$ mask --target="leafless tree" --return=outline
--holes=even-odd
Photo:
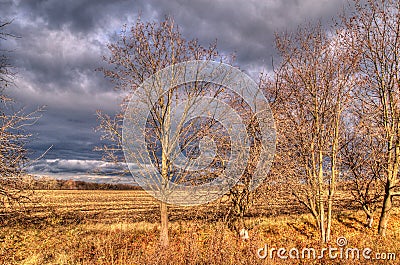
[[[0,39],[1,43],[0,50],[1,53],[0,58],[0,177],[0,203],[3,209],[6,207],[8,208],[15,203],[18,203],[27,198],[27,194],[28,182],[24,171],[24,167],[28,160],[27,155],[28,151],[25,146],[31,135],[25,131],[25,127],[29,126],[38,119],[37,111],[27,114],[21,109],[16,111],[13,109],[14,103],[13,99],[9,97],[5,94],[5,90],[13,84],[14,74],[12,70],[12,66],[9,61],[8,56],[9,51],[2,47],[3,41],[14,35],[6,33],[6,28],[11,22],[0,23]]]
[[[236,232],[242,237],[241,233],[247,232],[247,230],[251,228],[245,222],[245,217],[249,212],[261,191],[265,188],[261,183],[260,187],[254,188],[252,185],[253,175],[256,168],[266,166],[259,164],[261,151],[262,148],[259,124],[257,119],[252,118],[252,114],[242,101],[236,101],[236,109],[241,109],[240,112],[246,122],[248,134],[252,137],[253,140],[246,169],[242,175],[238,183],[229,190],[229,206],[228,211],[224,214],[229,227]],[[260,73],[258,84],[259,91],[266,95],[265,90],[271,83],[267,75]],[[262,182],[272,182],[271,174],[269,176],[269,167],[264,167],[263,175],[267,179]],[[275,149],[275,126],[268,129],[273,133],[273,138],[274,146],[270,149]],[[273,155],[271,157],[269,162],[272,164]],[[271,150],[270,155],[275,152]],[[271,111],[271,118],[273,115]]]
[[[362,57],[359,66],[359,76],[363,79],[357,97],[364,113],[363,122],[371,131],[372,143],[383,146],[382,162],[383,170],[379,175],[384,184],[384,194],[378,229],[380,235],[385,236],[390,216],[393,206],[393,198],[400,195],[399,186],[400,144],[400,119],[399,98],[400,62],[399,58],[400,50],[400,2],[395,0],[363,1],[355,0],[355,12],[345,20],[346,29],[352,37],[352,39],[357,41],[356,50]]]
[[[158,75],[162,69],[167,68],[174,72],[174,76],[190,70],[173,66],[191,60],[224,61],[230,58],[219,54],[214,43],[207,48],[198,44],[197,40],[187,40],[183,37],[171,18],[167,18],[159,23],[145,23],[139,19],[130,29],[124,28],[118,41],[107,46],[112,54],[104,59],[112,68],[103,70],[105,76],[113,81],[116,89],[127,93],[121,105],[121,111],[112,117],[98,111],[100,123],[99,129],[103,132],[103,139],[108,140],[112,144],[105,145],[97,149],[104,152],[104,159],[118,163],[122,161],[121,153],[124,146],[135,144],[125,142],[122,136],[124,116],[126,123],[134,127],[142,113],[133,113],[127,118],[126,112],[131,112],[135,105],[131,109],[129,104],[143,104],[150,110],[150,114],[140,135],[145,135],[144,140],[141,144],[145,144],[150,154],[149,164],[152,164],[161,175],[161,181],[156,177],[150,179],[154,172],[144,167],[140,169],[147,175],[146,185],[155,185],[157,192],[164,193],[171,180],[178,183],[187,185],[206,182],[208,177],[204,174],[191,174],[188,178],[186,168],[174,168],[174,149],[178,146],[185,151],[187,157],[198,155],[196,149],[203,138],[216,128],[220,128],[218,124],[204,119],[194,119],[185,124],[181,124],[185,119],[180,120],[177,127],[178,135],[171,134],[173,123],[173,115],[180,111],[179,115],[187,116],[191,107],[198,103],[195,98],[206,95],[212,97],[221,92],[222,88],[209,83],[194,82],[183,85],[178,84],[167,91],[163,90],[162,78]],[[161,221],[160,242],[162,246],[168,246],[168,209],[166,201],[161,199],[160,204]],[[138,152],[127,155],[134,157],[133,161],[126,161],[137,164],[146,159]],[[213,139],[218,148],[223,143],[222,136],[217,139]],[[144,89],[138,91],[143,82],[153,82]],[[186,100],[186,105],[177,108],[178,100]],[[173,84],[174,77],[168,75],[166,83]],[[135,92],[140,94],[133,103],[131,97]],[[222,164],[223,160],[216,159],[213,164]],[[180,136],[185,136],[186,141],[180,142]],[[157,191],[158,186],[165,187]],[[125,154],[130,151],[125,148]]]
[[[331,239],[332,213],[337,182],[341,166],[340,149],[343,143],[342,133],[344,125],[343,114],[349,100],[349,93],[351,89],[353,76],[353,66],[357,58],[342,45],[342,40],[347,37],[338,31],[325,29],[318,25],[310,25],[306,27],[301,27],[294,34],[286,33],[276,36],[276,45],[283,62],[277,69],[275,79],[276,85],[271,87],[270,97],[275,98],[276,103],[274,108],[277,125],[277,149],[276,164],[279,168],[280,175],[284,178],[294,196],[308,209],[315,219],[323,243]]]
[[[378,210],[383,195],[384,187],[381,177],[384,171],[383,164],[383,147],[382,143],[377,142],[375,138],[371,136],[369,128],[360,122],[353,124],[348,124],[346,130],[345,143],[342,150],[343,162],[343,179],[345,184],[352,195],[355,203],[363,210],[366,215],[366,226],[372,229],[375,215]],[[361,122],[364,115],[361,115]]]
[[[5,22],[0,21],[0,53],[1,51],[0,58],[0,84],[1,92],[3,93],[5,88],[11,84],[12,84],[14,74],[12,70],[12,66],[9,61],[8,55],[10,51],[6,49],[3,47],[3,43],[8,39],[6,38],[13,38],[17,37],[13,35],[12,34],[7,32],[6,29],[12,22],[13,21],[9,21]]]

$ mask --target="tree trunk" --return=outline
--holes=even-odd
[[[171,146],[170,139],[171,117],[171,101],[173,91],[169,89],[168,93],[168,97],[165,102],[163,97],[160,98],[160,105],[162,109],[162,114],[165,116],[162,120],[161,145],[162,143],[161,166],[162,188],[163,201],[160,202],[161,228],[160,233],[160,243],[162,248],[168,247],[169,243],[168,228],[168,207],[166,202],[168,190],[169,180],[169,153],[168,155],[170,144]]]
[[[320,222],[321,242],[326,243],[326,230],[325,221],[326,223],[325,216],[325,206],[323,182],[324,182],[323,173],[323,167],[322,163],[323,159],[323,155],[322,151],[321,144],[319,144],[319,149],[318,172],[318,192],[319,208]]]
[[[387,225],[389,220],[390,215],[390,211],[392,207],[392,197],[389,192],[390,191],[387,191],[384,196],[383,205],[379,222],[378,230],[378,234],[382,236],[386,236]]]
[[[335,193],[336,185],[336,173],[337,159],[339,136],[340,120],[341,112],[340,93],[338,93],[337,96],[336,114],[336,118],[334,130],[334,136],[331,154],[332,158],[331,165],[331,176],[328,193],[328,202],[327,217],[327,221],[326,234],[325,243],[329,242],[331,238],[332,217],[332,213]]]
[[[328,201],[327,219],[327,225],[326,229],[325,242],[323,243],[326,243],[330,241],[331,236],[332,218],[332,217],[333,197],[332,199],[333,195],[330,195],[330,197]]]
[[[320,198],[321,202],[320,203],[319,209],[320,221],[320,229],[321,241],[322,243],[326,243],[326,239],[325,216],[325,212],[324,205],[322,199],[323,198]]]
[[[166,203],[162,201],[161,200],[160,205],[161,221],[160,240],[161,247],[166,248],[164,247],[168,247],[169,243],[168,228],[168,207]]]
[[[370,216],[368,216],[367,221],[367,226],[368,228],[372,228],[374,219],[372,215]]]

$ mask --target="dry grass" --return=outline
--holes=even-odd
[[[235,233],[226,228],[218,213],[224,206],[218,202],[208,206],[187,208],[181,207],[174,207],[171,212],[171,223],[170,227],[171,243],[169,249],[160,249],[158,242],[158,209],[157,202],[142,191],[42,191],[35,193],[41,202],[26,206],[28,215],[9,218],[3,222],[0,231],[0,264],[398,264],[398,261],[375,262],[362,260],[328,259],[327,254],[323,260],[299,259],[283,261],[275,256],[275,259],[258,259],[257,250],[266,244],[271,248],[301,249],[307,247],[312,247],[319,250],[327,246],[321,246],[311,218],[307,214],[273,215],[277,209],[249,218],[247,222],[251,223],[250,240],[246,241],[239,240]],[[400,256],[400,212],[395,212],[392,217],[387,238],[381,238],[375,234],[376,228],[369,230],[363,226],[364,215],[360,212],[352,211],[342,211],[334,220],[333,240],[331,246],[336,247],[336,237],[343,236],[347,238],[349,247],[370,248],[376,252],[396,252]]]

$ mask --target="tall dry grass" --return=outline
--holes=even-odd
[[[212,216],[208,219],[202,214],[194,212],[205,211],[205,208],[176,209],[176,214],[171,216],[170,237],[170,246],[163,250],[158,243],[159,229],[157,217],[150,212],[148,216],[150,221],[140,221],[143,211],[136,212],[123,206],[121,212],[116,212],[116,202],[125,196],[121,193],[116,193],[109,198],[112,202],[109,211],[114,213],[112,218],[107,210],[94,216],[88,209],[95,209],[101,202],[99,194],[75,193],[68,195],[56,193],[65,200],[60,209],[52,208],[52,211],[45,212],[45,205],[58,205],[55,197],[42,204],[40,210],[24,217],[19,216],[2,223],[0,230],[0,264],[399,264],[398,257],[396,261],[376,261],[336,259],[331,261],[326,255],[324,259],[295,259],[281,260],[275,253],[274,258],[260,259],[257,255],[257,250],[267,244],[269,248],[301,249],[307,247],[312,247],[319,250],[330,245],[320,245],[318,236],[311,217],[306,214],[291,214],[247,217],[247,223],[250,228],[250,240],[242,241],[236,233],[231,231],[222,220]],[[369,229],[365,228],[363,212],[351,211],[340,211],[334,219],[332,247],[337,247],[336,238],[342,236],[347,238],[349,247],[370,248],[375,252],[395,252],[400,256],[400,212],[395,212],[392,217],[388,235],[385,239],[376,235],[376,227]],[[93,198],[93,204],[87,198],[88,194]],[[70,203],[70,211],[67,211],[69,199]],[[184,210],[191,211],[185,214]]]

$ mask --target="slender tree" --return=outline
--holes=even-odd
[[[6,89],[12,85],[15,75],[10,64],[8,55],[10,51],[3,47],[3,43],[8,37],[16,37],[6,32],[7,27],[11,22],[0,23],[0,113],[0,204],[3,208],[8,208],[14,204],[19,203],[28,197],[27,191],[29,187],[25,173],[24,168],[28,161],[27,153],[28,151],[25,146],[31,135],[26,132],[25,128],[35,122],[38,118],[37,111],[27,114],[22,109],[15,111],[13,107],[14,100],[5,94]]]
[[[382,237],[386,235],[390,214],[393,208],[393,199],[400,195],[399,186],[400,142],[400,119],[399,98],[400,62],[399,58],[400,50],[400,2],[393,0],[363,1],[355,0],[355,13],[344,20],[348,33],[357,43],[355,51],[362,56],[359,65],[359,75],[362,80],[359,85],[357,98],[364,114],[363,119],[363,124],[371,129],[372,145],[383,145],[382,162],[383,169],[380,176],[384,184],[384,193],[379,222],[378,232]],[[371,146],[371,151],[375,147]]]
[[[161,175],[161,181],[155,177],[147,181],[146,185],[154,185],[162,187],[158,192],[163,193],[168,191],[170,181],[186,185],[206,182],[208,177],[204,174],[196,175],[187,171],[188,164],[183,168],[174,168],[174,151],[179,145],[187,157],[198,158],[198,144],[205,145],[210,141],[204,141],[204,136],[218,128],[218,124],[205,119],[194,119],[187,123],[181,124],[185,119],[181,119],[175,129],[179,131],[178,135],[172,134],[173,124],[173,117],[179,112],[180,117],[187,117],[192,106],[198,103],[196,99],[200,96],[208,95],[214,98],[222,89],[209,83],[203,84],[197,82],[181,86],[173,87],[167,91],[163,90],[162,83],[166,80],[154,79],[149,81],[149,77],[154,77],[159,71],[169,66],[174,74],[165,78],[172,84],[175,75],[184,74],[177,68],[172,68],[177,64],[192,60],[209,60],[223,61],[229,58],[219,54],[214,43],[207,48],[198,44],[197,40],[186,40],[181,34],[179,29],[171,18],[167,18],[159,23],[154,22],[146,23],[138,19],[130,29],[124,28],[117,42],[108,45],[111,56],[103,58],[112,67],[103,69],[104,75],[114,83],[117,90],[121,90],[127,93],[121,105],[121,112],[117,113],[113,118],[98,111],[100,122],[99,127],[103,133],[103,138],[112,143],[98,148],[104,152],[104,159],[118,163],[122,161],[121,152],[123,147],[132,143],[123,143],[122,131],[125,110],[129,110],[129,99],[134,92],[143,93],[135,102],[139,105],[143,104],[152,112],[141,135],[146,135],[143,144],[147,145],[147,149],[150,153],[150,162]],[[168,246],[168,207],[166,201],[161,199],[160,204],[161,221],[160,242],[163,247]],[[132,120],[124,120],[133,126],[137,122],[134,117],[140,117],[141,113],[131,113]],[[130,154],[139,164],[144,158],[141,153]],[[187,104],[177,109],[178,99],[185,99]],[[137,90],[145,82],[154,82],[139,92]],[[152,172],[142,168],[149,179]],[[214,165],[224,163],[218,159],[213,161]],[[179,136],[186,136],[186,142],[181,142]],[[220,144],[214,139],[218,148]]]
[[[343,113],[348,103],[350,90],[353,83],[353,66],[358,57],[351,55],[341,43],[342,39],[346,37],[339,32],[330,32],[319,25],[310,25],[298,29],[297,33],[276,35],[276,46],[282,58],[282,64],[277,68],[275,80],[276,84],[272,90],[272,96],[277,103],[274,108],[278,131],[277,142],[277,160],[276,164],[294,196],[308,209],[313,216],[319,229],[322,242],[328,242],[331,237],[331,233],[333,209],[336,187],[341,165],[340,149],[343,142],[342,135],[343,125]]]
[[[384,145],[371,136],[369,128],[361,123],[363,114],[359,122],[352,125],[348,124],[346,129],[345,142],[342,149],[343,165],[343,179],[347,187],[353,197],[353,201],[363,210],[366,215],[366,226],[371,229],[383,195],[384,187],[381,177],[384,171],[383,162]]]

